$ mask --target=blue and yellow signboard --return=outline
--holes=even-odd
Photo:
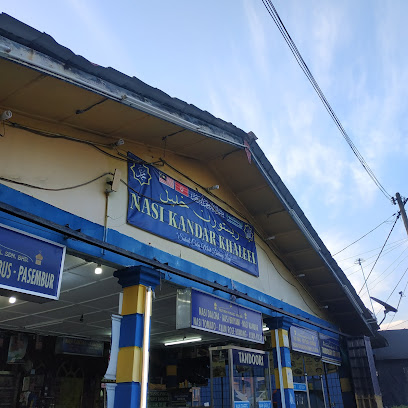
[[[45,298],[54,299],[58,299],[60,290],[62,270],[65,256],[65,246],[49,241],[0,224],[0,288]]]
[[[254,228],[246,222],[235,217],[195,190],[186,186],[150,165],[145,164],[137,157],[128,152],[128,187],[129,197],[127,223],[193,249],[258,277],[258,262],[254,238]]]

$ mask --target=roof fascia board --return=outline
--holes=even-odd
[[[146,97],[141,97],[130,91],[117,85],[110,83],[76,68],[72,68],[68,67],[63,63],[47,55],[18,43],[3,36],[0,36],[0,58],[8,60],[28,67],[37,71],[80,87],[138,110],[186,129],[202,135],[243,149],[245,145],[237,140],[237,136],[230,134],[224,130],[218,129],[220,133],[216,133],[201,119],[193,119],[200,124],[196,124],[191,120],[187,120],[176,114],[167,110],[156,102],[152,101],[148,101]],[[183,113],[183,115],[189,117],[188,115]],[[212,129],[216,126],[211,125]]]

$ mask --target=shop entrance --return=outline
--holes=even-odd
[[[268,353],[258,350],[229,346],[223,346],[210,348],[211,391],[212,408],[271,408],[272,404],[270,378],[269,359]]]
[[[293,377],[295,394],[296,406],[300,408],[344,408],[341,392],[338,370],[338,366],[323,362],[321,358],[314,356],[292,351],[291,356]]]

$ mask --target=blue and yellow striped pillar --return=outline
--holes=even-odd
[[[273,353],[275,382],[278,395],[277,394],[278,406],[280,408],[296,408],[294,389],[293,378],[291,364],[291,359],[288,332],[291,323],[281,318],[276,320],[273,324],[269,324],[269,328],[274,325],[275,329],[271,330],[271,337]]]
[[[145,320],[151,317],[145,315],[146,299],[146,294],[149,287],[153,289],[160,283],[160,272],[152,268],[141,266],[136,266],[115,271],[114,276],[118,278],[119,283],[123,288],[122,317],[119,341],[119,347],[116,377],[115,408],[139,408],[141,399],[141,389],[143,366],[143,342],[145,335]],[[151,333],[146,333],[148,337]]]

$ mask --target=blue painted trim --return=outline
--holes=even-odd
[[[304,322],[293,319],[293,323],[334,337],[332,333],[313,325],[314,322],[336,330],[337,326],[288,304],[240,283],[176,256],[171,255],[161,250],[142,243],[133,238],[120,233],[114,230],[109,230],[108,239],[109,243],[152,259],[154,258],[159,261],[173,267],[225,286],[246,293],[253,298],[265,302],[289,312],[310,320],[310,325]],[[67,225],[74,230],[79,229],[85,234],[102,241],[104,234],[103,226],[57,208],[40,200],[15,190],[0,183],[0,200],[11,205],[62,225]],[[121,265],[133,266],[140,264],[128,258],[105,251],[105,254],[100,248],[72,239],[67,239],[60,234],[50,231],[28,222],[23,222],[18,218],[5,214],[0,217],[0,221],[4,224],[65,245],[70,249],[96,258]],[[204,285],[189,280],[167,272],[164,278],[177,284],[202,290],[230,300],[230,295],[223,292],[213,290]],[[282,317],[281,314],[238,298],[236,302],[272,317]]]
[[[144,315],[140,314],[134,314],[130,315],[126,315],[122,317],[120,332],[119,347],[131,347],[135,346],[141,348],[143,345],[144,323]]]
[[[281,357],[281,361],[282,367],[292,367],[291,362],[291,360],[290,349],[286,347],[281,347],[280,349]]]
[[[284,389],[284,393],[285,397],[286,407],[284,408],[296,408],[296,405],[294,391],[293,389]]]
[[[115,397],[114,408],[132,408],[140,406],[141,390],[141,383],[130,382],[128,383],[118,383],[115,389]]]
[[[281,362],[281,366],[283,367],[287,367],[291,368],[291,360],[290,349],[285,347],[281,347],[280,350]],[[273,355],[274,368],[278,368],[277,350],[278,349],[274,348],[272,349]]]

